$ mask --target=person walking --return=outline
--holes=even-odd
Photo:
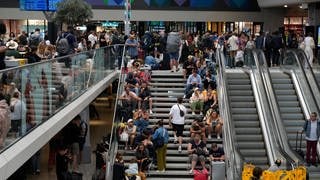
[[[157,141],[163,141],[160,143],[163,143],[161,147],[157,147],[156,151],[157,155],[157,168],[158,168],[157,172],[165,172],[166,164],[166,162],[167,146],[169,139],[169,137],[167,129],[163,126],[163,120],[159,120],[157,123],[158,127],[154,134],[153,135],[153,140]]]
[[[170,110],[169,117],[169,124],[173,129],[174,139],[174,143],[178,143],[176,142],[179,141],[179,145],[178,150],[181,154],[182,150],[182,139],[184,127],[185,120],[186,110],[185,106],[182,104],[183,100],[183,98],[179,97],[177,100],[177,104],[173,105]],[[179,139],[177,138],[178,136],[179,138]]]
[[[320,122],[318,118],[317,119],[317,114],[316,112],[312,112],[309,120],[306,120],[303,128],[304,133],[305,131],[307,144],[306,151],[306,158],[307,166],[310,166],[310,163],[315,166],[317,167],[317,162],[316,164],[317,156],[317,144],[320,134]]]
[[[304,42],[305,46],[304,50],[307,57],[309,63],[312,68],[313,65],[314,54],[313,49],[315,48],[315,44],[314,40],[312,36],[312,33],[308,33],[307,37],[305,37]]]

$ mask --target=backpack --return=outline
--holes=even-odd
[[[160,148],[164,146],[164,138],[166,130],[163,128],[163,130],[162,135],[157,137],[154,141],[154,143],[155,149]]]
[[[65,34],[60,37],[56,46],[57,52],[60,54],[67,54],[70,50],[70,46],[67,38],[70,34],[70,33],[65,36]]]
[[[38,46],[40,42],[40,35],[31,35],[30,37],[29,46]]]
[[[80,136],[85,138],[87,134],[88,130],[88,124],[84,121],[82,120],[80,123],[81,134],[82,135]]]

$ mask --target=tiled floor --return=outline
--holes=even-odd
[[[102,137],[106,135],[110,132],[112,123],[114,109],[109,107],[110,106],[106,103],[97,103],[95,108],[99,111],[100,119],[94,119],[90,120],[90,135],[91,147],[91,151],[93,151],[95,147],[97,142],[100,142]],[[48,168],[48,154],[49,150],[48,147],[48,143],[46,146],[42,148],[41,155],[41,173],[38,175],[34,175],[28,174],[27,180],[56,180],[55,169],[53,169],[49,171]],[[84,180],[90,180],[95,169],[95,159],[94,154],[91,154],[91,163],[89,164],[81,164],[80,167],[80,171],[84,174],[83,179]]]

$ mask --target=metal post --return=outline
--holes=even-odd
[[[131,15],[131,4],[130,0],[126,0],[125,5],[124,3],[125,7],[125,16],[124,20],[125,32],[126,35],[129,35],[131,30],[130,23],[131,25],[130,21]]]

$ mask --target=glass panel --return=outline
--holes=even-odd
[[[0,112],[8,114],[8,119],[0,119],[6,123],[5,129],[9,131],[3,141],[0,141],[0,152],[4,150],[20,138],[47,120],[65,106],[73,101],[90,88],[96,84],[117,68],[118,61],[123,53],[123,45],[116,45],[85,52],[84,52],[49,60],[42,62],[0,71],[0,76],[2,80],[0,83],[0,94],[0,98],[4,97],[7,100],[8,104],[4,100],[0,102]],[[69,62],[71,67],[67,68],[65,62]]]

